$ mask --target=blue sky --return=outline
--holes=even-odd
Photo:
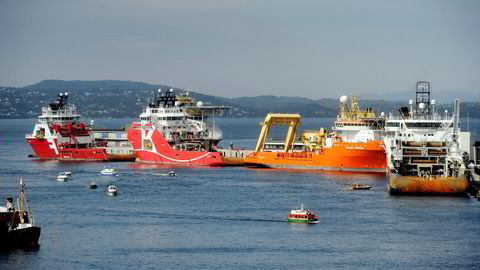
[[[86,80],[119,79],[171,85],[205,93],[228,97],[251,96],[265,94],[299,96],[314,98],[337,97],[341,94],[380,92],[384,93],[411,90],[417,80],[430,80],[435,90],[480,91],[480,1],[352,1],[338,1],[226,0],[136,0],[94,0],[72,1],[58,0],[30,1],[0,0],[0,86],[24,86],[45,79]]]

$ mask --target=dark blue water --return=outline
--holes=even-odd
[[[16,195],[19,178],[23,177],[27,185],[30,203],[37,225],[42,227],[39,249],[32,251],[4,251],[0,253],[0,269],[242,269],[478,269],[480,249],[480,201],[467,198],[419,197],[392,197],[386,191],[386,181],[383,175],[276,171],[238,168],[176,168],[177,177],[162,176],[170,169],[164,167],[140,166],[130,163],[86,163],[34,162],[26,157],[32,152],[23,139],[24,134],[32,131],[35,120],[0,120],[0,198]],[[254,147],[261,119],[221,119],[216,122],[223,128],[226,145],[231,141],[238,147]],[[288,211],[302,203],[320,214],[320,223],[315,225],[288,224],[286,220]],[[305,119],[303,129],[318,129],[321,125],[331,127],[331,120]],[[99,172],[106,164],[116,166],[121,172],[117,177],[99,176]],[[373,190],[354,192],[345,188],[354,181],[373,185]],[[61,183],[56,181],[56,175],[62,170],[70,170],[73,174],[70,182]],[[129,120],[96,120],[100,124],[116,128]],[[115,184],[120,192],[117,197],[107,197],[105,191],[108,184]],[[87,187],[94,180],[100,188],[92,191]],[[480,122],[471,120],[470,128],[480,128]]]

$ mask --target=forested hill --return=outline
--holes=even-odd
[[[185,92],[185,90],[165,85],[156,85],[139,82],[112,80],[90,81],[77,81],[45,80],[38,83],[20,88],[8,87],[0,87],[0,118],[30,118],[35,117],[41,112],[41,107],[55,100],[58,92],[69,92],[69,101],[75,104],[79,113],[88,118],[136,118],[152,97],[154,92],[159,88],[164,90],[173,88],[175,92]],[[232,108],[224,116],[229,117],[264,117],[268,112],[289,113],[299,113],[305,117],[335,117],[338,109],[338,99],[330,99],[326,98],[317,100],[302,97],[264,96],[229,98],[202,94],[198,92],[188,90],[191,96],[197,100],[201,100],[207,105],[224,105]],[[360,95],[359,101],[362,108],[372,107],[376,112],[396,112],[402,106],[406,106],[407,100],[403,102],[382,99],[378,100],[364,100]],[[480,118],[480,102],[469,102],[461,102],[461,111],[462,117]],[[452,110],[453,105],[449,103],[444,103],[439,105],[438,109],[442,111],[446,109]],[[452,102],[455,97],[451,97]]]

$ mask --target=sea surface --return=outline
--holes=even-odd
[[[37,225],[42,228],[39,247],[34,250],[0,251],[0,269],[264,269],[480,269],[480,201],[470,198],[392,196],[388,195],[385,175],[320,172],[301,172],[278,170],[235,168],[174,168],[178,177],[164,176],[171,168],[128,163],[35,161],[27,157],[32,151],[24,141],[24,134],[32,132],[36,119],[0,120],[0,198],[17,195],[19,178],[23,178],[26,183],[30,206]],[[263,119],[217,119],[215,124],[222,128],[224,135],[223,145],[227,147],[231,141],[235,147],[253,148],[260,129],[259,124]],[[288,212],[302,203],[320,215],[320,223],[313,225],[291,224],[286,222]],[[303,119],[302,129],[318,129],[322,126],[330,128],[333,119]],[[96,119],[96,123],[113,128],[128,124],[131,119]],[[353,182],[365,183],[374,187],[370,190],[353,192],[346,188]],[[116,166],[120,172],[116,177],[98,175],[103,166]],[[71,180],[63,183],[56,181],[56,175],[65,169],[72,172]],[[106,196],[106,186],[115,183],[119,192],[117,197]],[[470,130],[480,130],[480,120],[470,120],[467,125]],[[87,185],[94,180],[99,188],[91,191]],[[463,120],[462,129],[466,129],[467,122]]]

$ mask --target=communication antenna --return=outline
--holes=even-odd
[[[416,108],[417,114],[424,114],[429,115],[430,113],[430,83],[426,81],[418,81],[416,84]]]

